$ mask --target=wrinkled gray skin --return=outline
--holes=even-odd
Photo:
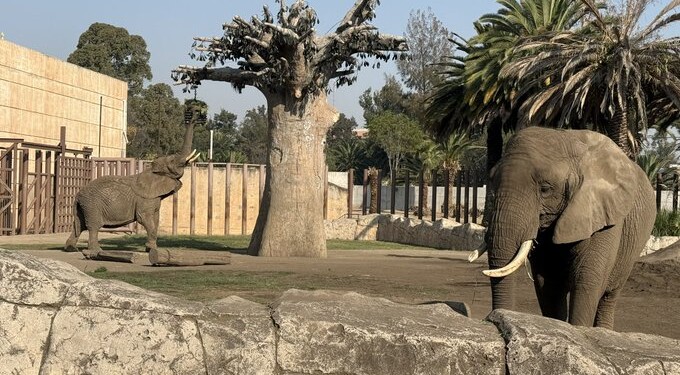
[[[606,136],[586,130],[554,130],[534,127],[521,130],[509,142],[503,157],[491,175],[491,184],[496,190],[496,199],[486,236],[489,264],[492,269],[503,267],[512,259],[523,241],[536,239],[536,243],[529,257],[537,296],[543,315],[567,321],[575,325],[613,328],[613,318],[616,301],[652,229],[656,214],[654,193],[645,173],[633,162]],[[523,273],[516,272],[508,277],[491,279],[493,308],[514,309],[514,279]]]
[[[159,222],[159,211],[162,200],[180,189],[182,185],[180,181],[187,163],[186,159],[190,154],[193,135],[193,123],[186,128],[184,143],[181,151],[177,154],[155,158],[152,163],[151,167],[138,174],[130,176],[104,176],[90,182],[77,193],[73,208],[74,219],[72,232],[65,245],[65,251],[78,251],[76,245],[78,238],[83,230],[88,230],[89,235],[88,250],[94,253],[101,251],[98,239],[98,231],[103,227],[116,227],[128,224],[136,221],[144,227],[147,233],[146,252],[156,248],[157,233]]]

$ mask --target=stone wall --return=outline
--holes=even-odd
[[[680,374],[680,341],[657,336],[575,327],[563,322],[532,315],[500,310],[492,312],[485,321],[473,320],[457,313],[444,304],[405,305],[348,292],[289,290],[271,308],[233,296],[208,303],[190,302],[137,288],[118,281],[93,279],[67,264],[0,249],[0,372],[10,374],[275,374],[390,374]]]
[[[443,249],[462,250],[476,250],[483,244],[485,228],[480,225],[472,223],[462,224],[450,219],[440,219],[434,222],[387,214],[373,214],[350,219],[339,219],[326,222],[326,239],[365,240],[392,242]]]
[[[112,157],[125,157],[126,110],[127,92],[127,83],[66,62],[4,40],[0,40],[0,137],[19,138],[32,142],[54,145],[60,143],[60,126],[66,126],[67,147],[74,149],[81,149],[86,146],[94,149],[93,156]],[[101,156],[98,150],[101,129]]]

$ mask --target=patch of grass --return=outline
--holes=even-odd
[[[94,270],[93,273],[103,273],[108,271],[108,269],[107,268],[102,266],[103,267],[100,267]]]
[[[365,295],[419,302],[430,300],[444,300],[450,295],[450,289],[444,285],[427,287],[379,279],[371,276],[344,276],[325,274],[298,274],[290,272],[260,272],[200,270],[173,270],[171,271],[145,272],[123,272],[89,273],[92,277],[103,279],[115,279],[150,290],[190,300],[201,301],[209,301],[236,295],[249,300],[265,304],[270,303],[284,291],[292,288],[304,290],[351,290]]]
[[[651,235],[658,236],[680,236],[680,211],[676,212],[665,210],[661,210],[657,214],[653,230]]]
[[[230,251],[236,253],[245,253],[251,237],[246,235],[215,236],[191,235],[162,235],[157,241],[159,248],[183,248],[220,251]],[[410,249],[427,249],[423,247],[411,245],[378,241],[329,240],[326,247],[330,250],[387,250]],[[143,251],[147,238],[145,234],[121,236],[99,240],[103,250]],[[0,247],[10,250],[63,250],[63,244],[7,244]],[[81,242],[78,247],[85,248],[85,244]]]

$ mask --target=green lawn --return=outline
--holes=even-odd
[[[180,248],[187,248],[203,250],[226,250],[234,252],[245,252],[251,236],[234,235],[230,236],[177,235],[175,236],[161,236],[157,242],[159,247]],[[327,240],[327,246],[328,250],[355,250],[360,249],[364,250],[381,249],[391,250],[398,249],[424,249],[423,247],[394,243],[378,241]],[[143,250],[146,239],[146,235],[128,235],[115,238],[102,239],[100,242],[103,250]],[[0,245],[0,248],[12,250],[62,250],[64,243],[46,243],[44,244],[12,244]],[[85,247],[84,243],[78,246]]]

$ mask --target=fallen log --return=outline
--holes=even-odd
[[[146,257],[145,253],[136,252],[132,251],[103,251],[94,252],[87,250],[83,250],[82,253],[86,259],[101,261],[110,261],[130,263],[139,263]]]
[[[212,265],[221,265],[230,264],[230,253],[225,251],[188,250],[184,249],[152,249],[149,253],[149,260],[151,264],[156,265],[189,266]]]

